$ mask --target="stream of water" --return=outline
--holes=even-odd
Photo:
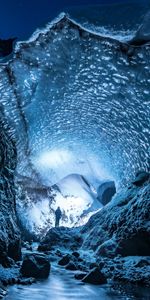
[[[53,300],[86,300],[132,300],[130,299],[150,300],[150,293],[145,289],[140,289],[136,287],[132,289],[127,287],[128,288],[122,290],[113,288],[109,285],[105,285],[97,286],[86,284],[74,279],[74,272],[67,271],[63,268],[53,266],[50,275],[48,279],[43,281],[40,281],[30,286],[25,286],[15,285],[10,287],[7,295],[4,300]]]

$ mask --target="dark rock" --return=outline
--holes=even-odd
[[[99,263],[98,261],[98,266],[100,270],[104,267],[105,264],[104,261],[100,261]]]
[[[74,264],[76,263],[70,262],[66,265],[66,269],[69,270],[73,271],[78,270],[77,266]]]
[[[62,266],[63,266],[67,265],[70,261],[70,256],[69,255],[65,255],[62,259],[59,260],[58,264]]]
[[[81,264],[84,260],[80,257],[78,258],[78,262],[81,262]]]
[[[111,240],[108,240],[99,246],[96,253],[98,254],[96,255],[102,256],[106,256],[110,258],[112,258],[116,256],[118,251],[118,250],[117,246],[118,248],[117,242],[113,239],[109,239]]]
[[[89,221],[83,227],[80,231],[82,236],[84,237],[84,241],[82,245],[82,249],[90,249],[94,251],[97,257],[101,255],[112,258],[117,256],[119,254],[123,256],[132,255],[150,255],[150,232],[149,228],[150,196],[150,186],[149,181],[146,181],[145,184],[137,188],[133,184],[131,189],[128,189],[128,187],[123,188],[119,193],[114,196],[111,202],[97,213],[91,217]]]
[[[23,277],[27,277],[40,278],[46,278],[49,276],[50,270],[50,263],[45,255],[33,253],[34,254],[27,254],[24,259],[21,267],[20,271]]]
[[[86,278],[84,277],[88,274],[86,273],[78,273],[74,275],[74,278],[78,280],[82,280],[84,278]]]
[[[112,271],[114,271],[115,267],[113,264],[112,266],[110,266],[109,270]]]
[[[80,256],[79,252],[76,251],[72,253],[73,256],[77,258],[81,257]]]
[[[84,272],[88,270],[89,269],[87,265],[85,264],[87,263],[82,263],[82,264],[77,262],[76,265],[77,269]]]
[[[120,241],[119,242],[119,251],[122,256],[150,256],[150,232],[141,229],[136,233],[135,233],[127,238]]]
[[[144,171],[139,171],[136,175],[136,177],[134,181],[132,183],[137,186],[141,186],[142,185],[149,179],[150,179],[150,174]]]
[[[41,252],[46,252],[52,250],[51,246],[48,244],[40,244],[38,247],[38,251]]]
[[[75,250],[79,247],[80,247],[83,241],[77,229],[75,228],[58,227],[56,228],[51,228],[41,242],[38,248],[39,251],[50,250],[55,247],[59,248],[60,249],[64,247],[64,246],[69,249],[75,249]]]
[[[148,259],[140,258],[142,259],[138,261],[135,265],[135,267],[140,268],[147,266],[150,266],[150,261],[146,260]]]
[[[103,284],[107,283],[107,279],[106,278],[103,274],[99,269],[100,268],[95,268],[87,274],[82,280],[83,282],[97,285]]]
[[[99,266],[98,265],[97,263],[91,263],[89,266],[90,269],[93,269]]]
[[[144,257],[146,258],[131,256],[129,257],[125,257],[124,259],[120,260],[120,264],[118,263],[113,266],[115,266],[114,270],[112,274],[113,278],[113,280],[122,281],[120,282],[130,283],[143,286],[150,286],[150,257]]]

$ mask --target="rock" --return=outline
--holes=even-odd
[[[74,278],[78,280],[82,280],[84,278],[86,278],[84,277],[88,274],[84,272],[85,273],[78,273],[74,275]]]
[[[76,251],[72,253],[73,256],[77,258],[81,257],[80,256],[79,252]]]
[[[104,261],[99,261],[98,264],[98,266],[100,270],[104,267],[105,263]]]
[[[77,261],[82,263],[84,261],[83,258],[79,257],[78,259],[79,260]]]
[[[119,253],[123,256],[150,256],[150,232],[140,229],[142,230],[140,230],[127,238],[120,241],[119,242]]]
[[[82,282],[87,283],[98,285],[107,283],[107,279],[106,278],[103,274],[99,269],[100,268],[95,268],[87,274],[82,280]]]
[[[33,253],[34,254],[27,254],[24,259],[21,267],[20,271],[23,277],[27,277],[40,278],[46,278],[49,276],[50,270],[50,263],[45,255]]]
[[[98,265],[97,263],[91,263],[89,266],[90,270],[95,268],[99,266]]]
[[[65,247],[71,250],[72,249],[76,250],[81,245],[83,241],[81,236],[76,228],[58,227],[56,228],[52,228],[48,231],[46,235],[41,242],[38,248],[39,251],[50,250],[55,247],[59,248],[60,249],[64,247],[65,244]]]
[[[132,182],[134,185],[139,186],[143,185],[149,178],[150,180],[150,174],[144,171],[141,171],[137,173],[136,176],[135,180]]]
[[[83,264],[77,262],[76,265],[77,270],[81,270],[79,271],[85,272],[89,269],[87,265],[86,266],[86,262],[81,263]]]
[[[51,244],[40,244],[38,247],[38,251],[40,252],[44,252],[47,253],[45,252],[50,251],[54,249],[49,245]]]
[[[122,282],[135,284],[139,286],[150,286],[150,257],[144,257],[146,258],[139,257],[129,256],[131,257],[126,257],[120,261],[119,265],[118,263],[113,266],[115,266],[112,276],[113,274],[113,280],[121,281]]]
[[[82,245],[82,249],[88,249],[93,250],[97,257],[101,255],[108,257],[114,257],[119,254],[123,256],[132,255],[150,255],[150,232],[149,228],[150,196],[150,186],[149,181],[146,181],[144,185],[142,185],[137,188],[133,184],[129,190],[128,186],[124,188],[117,194],[113,198],[111,202],[97,213],[91,217],[87,224],[83,226],[80,230],[82,236],[84,241]]]
[[[68,254],[66,255],[63,257],[61,257],[63,258],[59,260],[58,264],[62,266],[63,266],[67,265],[70,261],[70,256]]]
[[[110,258],[112,258],[116,256],[118,251],[118,250],[117,246],[118,248],[117,242],[113,239],[111,239],[104,242],[104,243],[99,246],[96,252],[97,255],[102,256],[106,256]]]
[[[135,267],[140,268],[147,266],[150,266],[150,260],[148,261],[147,259],[141,258],[136,264],[135,262]]]
[[[66,269],[69,270],[73,271],[78,270],[77,266],[74,264],[76,263],[70,262],[66,265]]]
[[[109,203],[116,192],[115,182],[113,181],[107,181],[109,182],[105,182],[100,185],[97,191],[97,199],[104,205],[108,204]]]

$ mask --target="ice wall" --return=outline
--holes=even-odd
[[[14,129],[14,133],[18,142],[18,171],[24,175],[33,175],[42,177],[42,180],[53,183],[70,173],[79,173],[92,178],[102,177],[115,179],[118,184],[125,181],[138,169],[147,169],[149,165],[150,115],[150,97],[149,93],[150,77],[150,46],[136,47],[130,57],[121,51],[121,42],[108,37],[103,37],[93,32],[88,31],[64,15],[49,25],[42,31],[37,31],[28,42],[18,43],[12,60],[7,64],[0,67],[0,87],[1,101],[8,119],[10,126]]]

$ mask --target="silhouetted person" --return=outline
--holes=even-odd
[[[9,55],[11,54],[13,50],[13,46],[14,42],[17,38],[11,38],[6,40],[0,39],[0,57],[4,57]]]
[[[59,227],[59,225],[62,214],[60,207],[58,207],[55,212],[55,227]]]

